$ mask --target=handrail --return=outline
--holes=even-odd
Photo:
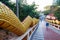
[[[37,24],[27,30],[24,34],[16,38],[15,40],[23,40],[23,37],[24,39],[27,35],[27,40],[28,40],[30,36],[34,30],[32,29],[36,29],[35,28]],[[28,33],[32,32],[31,33],[31,34]],[[14,39],[14,38],[13,37],[13,39]],[[12,39],[11,38],[11,40],[12,40]]]
[[[37,24],[34,30],[31,35],[30,34],[29,40],[31,40],[32,36],[32,34],[33,36],[36,31],[38,27]],[[38,24],[39,26],[39,23]]]
[[[51,23],[49,23],[53,25],[51,26],[54,26],[55,29],[60,30],[60,25]]]
[[[52,23],[53,22],[49,22],[51,26],[52,25],[55,29],[60,30],[60,25]]]

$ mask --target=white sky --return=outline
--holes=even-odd
[[[53,1],[54,0],[27,0],[28,5],[29,4],[33,4],[31,3],[35,2],[35,4],[39,5],[37,10],[40,11],[40,10],[43,11],[45,6],[50,5],[52,5]]]
[[[29,5],[33,3],[34,1],[36,5],[39,5],[37,10],[40,11],[40,10],[43,11],[45,6],[50,5],[52,5],[53,1],[54,0],[27,0],[27,2]],[[14,2],[17,0],[10,0]]]
[[[16,0],[10,0],[15,3],[16,3]]]

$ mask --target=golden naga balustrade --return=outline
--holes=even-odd
[[[20,21],[11,9],[10,9],[5,5],[1,3],[0,4],[0,28],[2,28],[6,30],[10,31],[20,36],[21,35],[25,33],[26,31],[31,25],[33,21],[33,20],[34,19],[29,16],[27,16],[23,22]],[[37,21],[36,22],[37,24]]]

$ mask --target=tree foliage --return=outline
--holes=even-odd
[[[20,8],[20,18],[22,21],[26,16],[31,15],[29,16],[34,17],[38,18],[39,17],[37,13],[36,8],[37,8],[35,4],[29,5],[24,4],[18,8]],[[22,18],[23,19],[21,19],[21,18]]]
[[[43,11],[45,15],[48,15],[50,12],[50,10],[45,10],[47,11]]]
[[[54,12],[54,13],[58,20],[60,20],[60,8],[58,9]]]
[[[54,13],[58,20],[60,20],[60,8],[58,8]],[[59,7],[60,5],[60,0],[56,0],[56,9],[58,5]]]
[[[60,0],[56,0],[56,5],[59,6],[60,6]]]
[[[14,11],[15,15],[16,13],[16,6],[15,5],[17,4],[10,2],[8,1],[10,0],[0,0],[0,2],[4,3],[6,5],[13,11]]]
[[[37,15],[38,12],[36,10],[37,8],[35,4],[34,3],[31,5],[23,4],[19,4],[19,17],[21,21],[25,19],[26,16],[30,15],[32,17],[40,18],[39,17],[38,13]],[[0,0],[0,2],[4,3],[6,5],[12,10],[13,10],[15,14],[16,12],[16,3],[9,2],[9,0]]]

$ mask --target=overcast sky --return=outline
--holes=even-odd
[[[38,11],[41,10],[43,11],[45,6],[50,5],[52,5],[53,1],[54,0],[27,0],[27,2],[29,5],[33,3],[34,1],[36,5],[39,5],[38,10],[37,8]],[[16,0],[12,0],[10,1],[16,2]]]
[[[38,5],[39,5],[38,9],[36,10],[42,10],[43,11],[45,6],[50,5],[52,5],[53,1],[54,0],[34,0],[30,1],[32,0],[27,0],[28,5],[29,4],[32,4],[34,2]]]

